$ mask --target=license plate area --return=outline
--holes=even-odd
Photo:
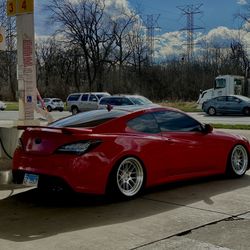
[[[25,173],[23,181],[23,184],[27,186],[36,186],[38,185],[39,175],[33,174],[31,174]]]

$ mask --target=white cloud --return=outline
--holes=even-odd
[[[184,32],[177,31],[175,32],[169,32],[157,37],[157,38],[155,41],[155,56],[156,58],[167,57],[173,57],[180,56],[184,54],[186,49],[184,43]]]
[[[226,27],[218,27],[211,30],[206,34],[199,33],[196,38],[194,42],[196,44],[194,47],[195,52],[199,52],[206,46],[214,48],[220,48],[225,49],[230,48],[231,42],[239,41],[243,43],[245,47],[250,49],[250,33],[243,30],[230,29]],[[186,36],[185,32],[177,31],[173,32],[166,33],[158,37],[155,42],[155,57],[159,59],[160,58],[181,58],[185,54],[187,50],[186,45]]]
[[[248,4],[247,0],[237,0],[237,4],[244,5]]]

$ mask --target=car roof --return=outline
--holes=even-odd
[[[79,95],[84,94],[106,94],[111,95],[107,92],[77,92],[69,94],[69,96],[72,95],[81,94]]]
[[[49,97],[45,97],[42,99],[51,99],[52,100],[57,99],[61,100],[61,98],[56,98],[52,97],[54,98]]]
[[[86,123],[96,118],[104,120],[117,119],[124,117],[128,115],[133,115],[131,116],[138,114],[138,115],[148,111],[153,111],[151,112],[162,110],[173,110],[181,112],[183,112],[170,107],[165,107],[158,105],[154,104],[156,105],[150,105],[132,106],[134,107],[129,106],[125,106],[121,108],[115,108],[111,110],[104,109],[96,110],[89,111],[80,113],[76,115],[66,117],[56,121],[50,124],[50,127],[74,127],[74,124],[76,124],[83,121]],[[96,128],[103,125],[104,124],[99,124]]]
[[[140,95],[136,95],[122,94],[115,94],[115,95],[103,97],[104,98],[114,98],[123,97],[127,98],[134,97],[140,97],[147,98],[145,97]]]
[[[220,95],[222,96],[217,96],[210,99],[207,101],[212,100],[222,97],[233,97],[240,98],[241,100],[241,98],[245,99],[249,99],[249,97],[240,95]]]

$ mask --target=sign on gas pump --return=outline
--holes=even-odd
[[[33,13],[34,9],[34,0],[18,0],[17,3],[18,1],[17,7],[18,5],[17,14]]]
[[[34,0],[7,0],[7,16],[14,16],[22,14],[26,14],[33,13],[34,11]]]
[[[7,16],[15,16],[17,12],[16,9],[17,5],[17,1],[15,0],[7,0]]]

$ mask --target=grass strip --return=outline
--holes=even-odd
[[[228,129],[243,130],[250,130],[250,125],[238,124],[212,124],[214,123],[210,124],[215,128],[222,129]]]

